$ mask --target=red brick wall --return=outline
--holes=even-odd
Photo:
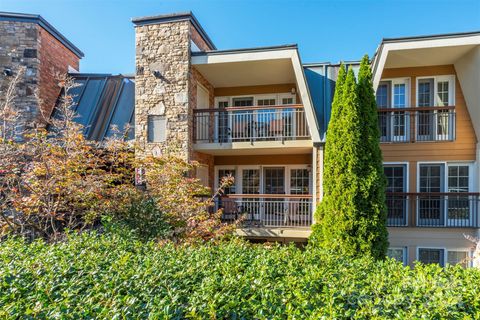
[[[68,70],[68,65],[79,71],[79,59],[76,55],[50,34],[38,25],[39,33],[39,42],[38,57],[40,62],[39,67],[39,76],[38,83],[40,103],[40,107],[46,117],[50,116],[58,96],[60,92],[60,88],[55,74],[65,74]]]
[[[210,47],[200,35],[197,31],[195,27],[191,24],[190,25],[190,36],[192,40],[197,46],[200,50],[204,51],[208,51],[214,49]]]

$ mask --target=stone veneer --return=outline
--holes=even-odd
[[[55,73],[66,73],[69,66],[78,70],[79,66],[79,58],[45,30],[36,23],[15,21],[0,21],[0,78],[0,86],[3,91],[12,77],[6,77],[3,73],[4,69],[11,69],[15,74],[22,67],[27,68],[17,87],[17,97],[14,102],[15,106],[20,112],[20,119],[16,125],[18,131],[38,125],[44,125],[44,115],[49,117],[60,91],[55,78]]]
[[[141,149],[145,150],[145,154],[139,154],[143,156],[147,154],[159,155],[168,150],[173,152],[187,160],[195,160],[209,167],[209,183],[213,186],[213,156],[196,152],[192,150],[193,136],[193,110],[196,106],[196,93],[197,83],[201,84],[210,92],[210,103],[213,107],[214,99],[214,92],[213,87],[191,64],[191,40],[202,50],[207,50],[211,49],[188,20],[163,23],[142,25],[136,25],[136,66],[135,133],[135,138]],[[148,115],[163,115],[166,119],[166,142],[148,143]],[[157,70],[160,75],[154,75]]]

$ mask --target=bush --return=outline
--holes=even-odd
[[[119,230],[103,234],[91,232],[69,236],[67,241],[48,244],[40,240],[29,244],[19,239],[7,239],[0,248],[0,318],[74,319],[79,318],[111,319],[115,318],[192,319],[279,319],[360,318],[364,319],[417,318],[442,318],[463,319],[480,317],[480,271],[472,269],[465,270],[459,267],[418,266],[413,270],[392,260],[376,262],[369,258],[349,259],[331,255],[316,248],[298,249],[293,246],[276,246],[270,247],[248,244],[239,240],[215,245],[189,246],[159,245],[154,242],[142,242],[131,233]]]

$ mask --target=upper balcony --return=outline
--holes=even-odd
[[[454,106],[446,106],[444,107],[427,107],[405,108],[386,108],[378,109],[378,122],[380,130],[380,142],[413,142],[420,141],[424,142],[445,141],[455,141],[456,114]]]
[[[215,148],[221,149],[228,148],[239,149],[257,147],[280,147],[285,146],[296,147],[303,146],[307,147],[311,146],[311,139],[303,106],[296,104],[287,105],[240,107],[234,107],[218,109],[195,109],[194,114],[194,144],[196,149]]]
[[[298,54],[296,46],[273,47],[192,53],[192,91],[196,96],[193,103],[193,130],[192,134],[194,150],[215,155],[283,154],[310,153],[314,142],[320,142],[320,136],[314,110],[309,93],[303,69]]]

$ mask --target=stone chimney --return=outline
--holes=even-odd
[[[0,86],[4,87],[21,67],[26,67],[25,73],[18,86],[17,95],[15,106],[20,109],[21,118],[17,126],[18,130],[44,124],[44,116],[50,116],[61,89],[56,80],[56,73],[63,74],[71,70],[79,70],[79,60],[83,57],[83,53],[39,15],[0,12]]]
[[[132,20],[135,25],[136,36],[135,119],[135,140],[148,154],[159,155],[169,149],[174,150],[182,157],[187,160],[192,160],[192,137],[191,133],[193,104],[190,98],[192,90],[191,77],[192,72],[191,59],[191,50],[197,50],[204,51],[216,49],[192,13],[182,13],[176,14],[137,18]]]

